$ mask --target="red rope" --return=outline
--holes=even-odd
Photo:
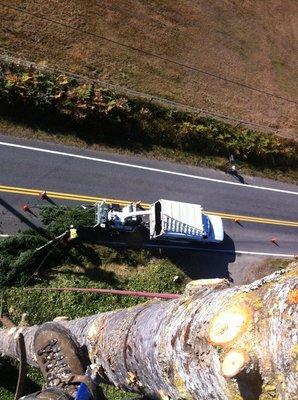
[[[79,292],[83,292],[96,293],[112,295],[118,295],[138,297],[152,298],[167,299],[176,299],[180,297],[180,294],[168,293],[159,293],[139,291],[123,290],[112,289],[92,288],[44,288],[38,287],[40,288],[25,288],[24,290],[28,291],[39,290],[44,291],[42,290],[51,291],[60,291]]]

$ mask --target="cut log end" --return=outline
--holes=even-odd
[[[242,371],[249,362],[249,357],[247,353],[243,350],[237,349],[233,349],[228,352],[223,361],[222,366],[222,373],[225,377],[229,377],[230,378],[234,377]]]
[[[194,280],[188,283],[185,288],[183,295],[187,297],[205,290],[210,289],[211,286],[213,290],[216,289],[222,289],[230,286],[229,280],[221,278],[217,278],[215,279],[206,279]]]
[[[249,309],[246,307],[242,308],[238,307],[228,309],[221,312],[214,317],[210,324],[209,331],[209,340],[214,344],[219,345],[223,345],[232,342],[240,333],[244,331],[251,318]]]

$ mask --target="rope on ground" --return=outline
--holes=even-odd
[[[114,289],[92,288],[66,288],[68,287],[61,288],[35,287],[33,288],[24,288],[25,291],[61,291],[78,292],[97,293],[109,295],[120,295],[125,296],[140,297],[162,299],[176,299],[180,297],[180,294],[170,293],[160,293],[140,291],[122,290]]]

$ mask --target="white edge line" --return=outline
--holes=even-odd
[[[33,147],[3,142],[0,141],[0,145],[9,147],[20,148],[28,150],[70,157],[104,163],[111,164],[133,168],[145,170],[172,175],[201,180],[232,185],[237,186],[244,188],[251,188],[260,190],[264,190],[282,193],[294,195],[298,195],[298,192],[261,186],[241,184],[236,182],[231,182],[223,180],[199,176],[183,173],[171,171],[164,170],[155,168],[121,162],[115,161],[92,157],[86,156],[63,152]]]
[[[286,258],[295,258],[294,254],[267,253],[265,252],[254,252],[242,250],[238,250],[212,249],[206,249],[194,247],[187,247],[171,245],[148,244],[146,244],[141,247],[146,248],[167,248],[181,250],[186,250],[204,252],[224,253],[233,254],[242,254],[251,255],[268,256]],[[109,242],[103,241],[102,244],[110,245],[114,245],[127,246],[127,243],[123,242]]]

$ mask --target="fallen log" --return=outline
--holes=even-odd
[[[297,358],[298,354],[297,333],[297,311],[298,291],[297,269],[294,264],[291,269],[280,271],[246,286],[231,286],[225,279],[202,280],[190,282],[179,299],[167,300],[154,300],[131,308],[85,317],[70,321],[61,318],[58,322],[69,328],[82,347],[87,349],[93,370],[98,372],[103,379],[119,388],[143,394],[152,399],[175,400],[182,399],[219,400],[238,399],[275,399],[290,400],[297,399]],[[0,330],[0,352],[14,358],[19,358],[17,340],[19,332],[23,334],[27,352],[27,362],[32,365],[36,365],[32,344],[37,326],[8,327]]]

